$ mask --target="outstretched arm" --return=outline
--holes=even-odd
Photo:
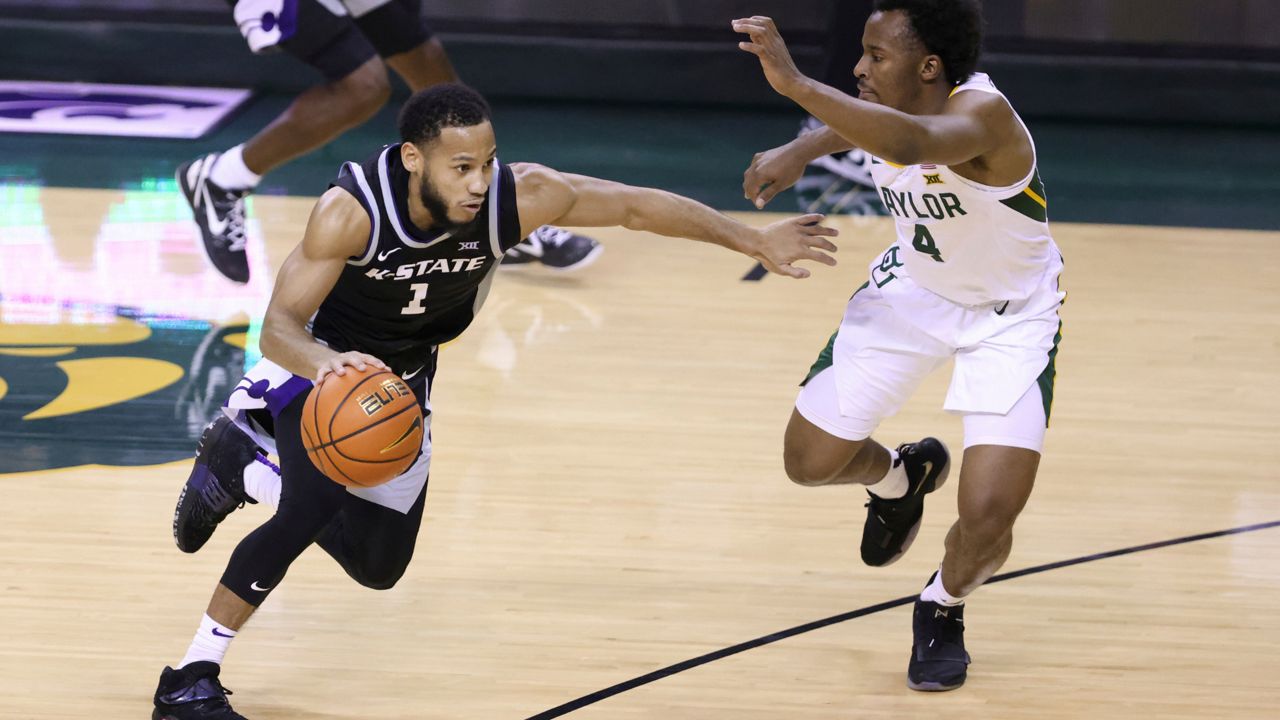
[[[1012,112],[998,96],[981,93],[960,93],[948,99],[945,111],[938,115],[910,115],[889,107],[854,98],[805,76],[796,67],[772,19],[761,15],[732,21],[733,30],[749,36],[750,40],[738,43],[740,48],[757,56],[768,81],[777,92],[792,99],[853,145],[890,162],[905,165],[928,163],[955,165],[970,161],[996,148],[1011,126]]]
[[[851,149],[853,145],[830,128],[825,126],[799,136],[785,145],[756,154],[744,175],[743,187],[744,197],[760,209],[779,193],[794,185],[802,177],[806,165],[820,157]]]
[[[260,344],[264,356],[293,373],[305,377],[313,377],[318,385],[328,373],[344,374],[343,366],[350,365],[363,372],[366,364],[385,369],[386,365],[376,358],[359,352],[339,353],[318,342],[305,327],[335,284],[348,258],[363,253],[370,231],[370,221],[362,206],[345,190],[335,187],[327,191],[318,201],[311,214],[302,241],[290,254],[280,269],[265,316]]]
[[[661,190],[641,188],[585,176],[562,173],[543,166],[531,164],[512,164],[517,186],[517,200],[523,235],[545,224],[585,227],[619,226],[671,237],[681,237],[713,243],[755,258],[772,272],[798,278],[809,277],[809,270],[792,265],[799,260],[811,260],[828,265],[836,265],[835,259],[820,250],[834,252],[837,247],[823,236],[836,236],[838,231],[820,225],[822,215],[807,215],[783,220],[759,229],[749,227],[693,200]]]

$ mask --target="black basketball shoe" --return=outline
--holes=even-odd
[[[163,668],[155,695],[152,720],[249,720],[231,708],[226,696],[233,693],[221,685],[218,678],[221,666],[212,662],[202,661],[193,663],[181,669]]]
[[[794,186],[795,195],[801,212],[808,213],[861,215],[866,216],[882,216],[888,214],[870,171],[872,164],[872,157],[859,148],[819,157],[807,164],[802,176]],[[798,137],[823,127],[824,123],[809,115],[801,124]]]
[[[512,266],[538,262],[551,269],[559,271],[579,270],[595,262],[603,251],[603,246],[596,240],[554,226],[546,225],[537,229],[527,238],[509,250],[503,259],[503,265]]]
[[[967,667],[971,660],[965,649],[963,640],[964,624],[963,615],[964,605],[946,606],[933,602],[917,599],[914,606],[913,621],[913,645],[907,673],[907,686],[913,690],[935,692],[955,689],[964,684],[967,676]]]
[[[244,469],[262,450],[224,414],[220,415],[204,429],[199,441],[193,467],[176,504],[173,523],[173,533],[179,549],[187,553],[195,553],[207,542],[220,522],[233,511],[247,503],[256,504],[245,492],[243,475]]]
[[[249,270],[245,245],[245,199],[250,190],[226,190],[213,183],[209,178],[210,170],[220,155],[215,153],[194,160],[179,166],[176,172],[177,182],[192,211],[194,220],[199,227],[206,255],[217,271],[234,282],[243,284],[249,280]]]
[[[915,443],[903,444],[896,449],[899,454],[898,462],[904,465],[909,482],[907,494],[899,499],[883,499],[868,491],[867,514],[861,544],[861,556],[865,564],[878,567],[892,564],[906,552],[915,538],[922,520],[924,497],[944,484],[949,474],[950,463],[948,450],[943,443],[935,438],[929,437]]]

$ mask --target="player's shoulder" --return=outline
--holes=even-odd
[[[513,177],[518,187],[523,191],[537,189],[547,185],[563,182],[563,177],[559,172],[547,166],[536,163],[524,162],[510,163],[507,167],[512,171]]]
[[[946,112],[964,114],[976,114],[993,119],[1002,117],[1013,118],[1013,110],[1008,100],[996,87],[985,74],[977,73],[954,88],[947,99]]]
[[[367,210],[348,190],[339,186],[335,186],[328,189],[318,200],[311,213],[304,239],[308,254],[313,257],[345,257],[357,254],[352,250],[362,248],[367,242],[373,225]]]
[[[565,192],[571,191],[572,187],[567,178],[557,170],[537,163],[522,163],[509,164],[517,191],[517,195],[522,203],[561,194]]]

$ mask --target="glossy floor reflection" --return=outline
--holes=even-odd
[[[475,327],[443,351],[433,400],[435,455],[424,528],[410,572],[395,589],[379,593],[355,587],[323,552],[307,552],[232,647],[223,675],[238,710],[256,720],[315,718],[524,718],[664,666],[790,627],[915,592],[935,565],[954,511],[954,482],[936,494],[913,552],[892,567],[872,571],[856,560],[863,501],[855,488],[796,488],[781,474],[781,434],[800,378],[839,319],[844,301],[890,238],[886,221],[841,219],[840,266],[805,281],[740,279],[752,264],[719,248],[616,230],[597,233],[609,246],[601,261],[579,277],[504,271]],[[186,557],[174,549],[168,526],[197,430],[252,355],[273,269],[296,241],[312,200],[257,197],[250,232],[254,282],[235,287],[203,266],[179,201],[159,182],[132,192],[9,186],[0,226],[0,481],[6,490],[0,525],[0,613],[7,621],[0,657],[0,718],[146,717],[159,669],[180,658],[224,562],[239,537],[266,519],[259,505],[235,513],[200,554]],[[1280,233],[1058,224],[1069,292],[1052,430],[1037,489],[1021,521],[1009,570],[1185,535],[1280,519],[1280,419],[1273,407],[1280,390]],[[903,686],[910,620],[905,608],[859,618],[680,673],[571,713],[582,718],[994,718],[1265,717],[1280,694],[1274,661],[1280,623],[1269,602],[1280,590],[1280,530],[1270,529],[1081,565],[983,588],[970,602],[968,640],[975,661],[966,688],[944,696],[915,695]],[[959,447],[960,422],[939,409],[948,377],[935,375],[880,435],[891,444],[931,433]],[[1242,260],[1223,269],[1223,247]]]

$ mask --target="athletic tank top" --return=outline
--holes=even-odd
[[[521,240],[512,170],[495,160],[492,182],[480,211],[470,224],[447,231],[442,229],[420,230],[411,221],[407,204],[409,174],[402,164],[398,144],[387,146],[362,164],[345,163],[331,186],[341,187],[357,199],[370,217],[371,233],[363,254],[349,259],[336,283],[313,317],[310,329],[314,336],[337,351],[361,351],[378,357],[398,373],[412,372],[428,363],[432,348],[456,337],[468,327],[484,302],[503,254]]]
[[[1029,298],[1048,269],[1055,249],[1048,229],[1045,192],[1037,170],[1033,144],[1033,164],[1027,176],[1010,186],[993,188],[962,177],[946,166],[926,164],[900,167],[874,157],[871,172],[886,208],[895,221],[897,258],[918,285],[956,303],[972,306]],[[976,73],[951,93],[974,91],[1002,95],[985,73]],[[1031,142],[1031,135],[1019,117],[1018,122]]]

